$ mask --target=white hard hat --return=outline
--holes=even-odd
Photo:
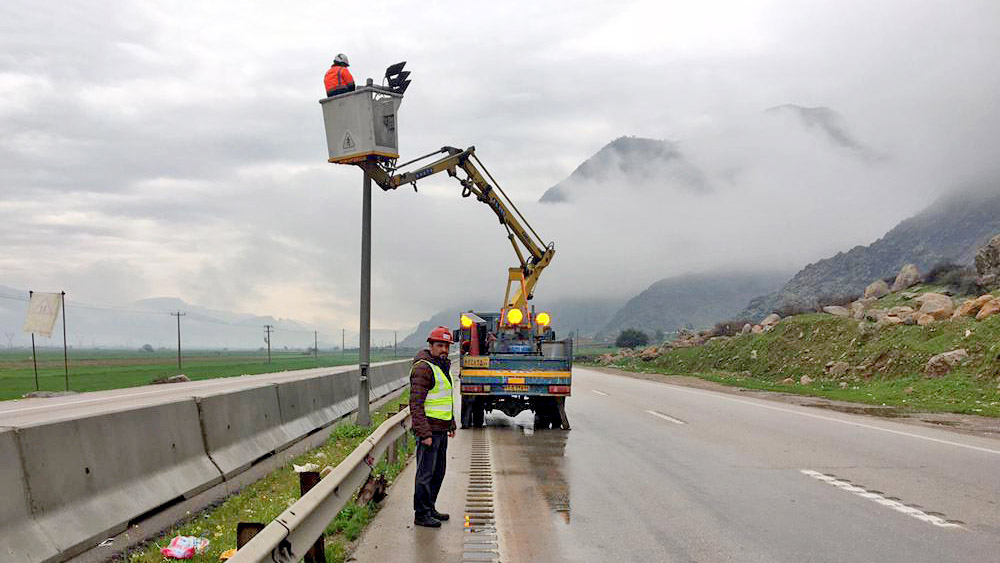
[[[345,65],[349,65],[348,57],[345,54],[341,53],[337,54],[334,60],[334,63],[341,63]]]

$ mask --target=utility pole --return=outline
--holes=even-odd
[[[68,349],[66,325],[66,313],[65,298],[66,292],[62,290],[61,295],[62,319],[63,330],[64,350],[65,387],[65,391],[69,391],[68,353]]]
[[[371,175],[365,167],[363,181],[362,240],[362,252],[360,302],[359,368],[360,372],[358,394],[358,411],[357,424],[361,426],[370,426],[371,422],[369,410],[369,385],[368,378],[370,358],[371,266],[371,216],[372,184]]]
[[[342,329],[342,355],[346,355],[346,329]]]
[[[314,356],[318,362],[318,331],[314,331]]]
[[[397,331],[394,331],[394,358],[396,358],[397,357],[398,333]]]
[[[175,316],[177,319],[177,363],[179,372],[182,368],[181,338],[180,317],[187,314],[180,311],[175,312],[177,313],[170,313],[171,316]]]
[[[268,357],[267,363],[271,365],[271,334],[273,330],[273,326],[268,324],[269,325],[265,325],[265,329],[266,335],[265,340],[267,344],[267,359]]]

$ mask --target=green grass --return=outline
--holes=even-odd
[[[337,426],[326,443],[319,448],[306,453],[214,507],[201,513],[192,515],[189,521],[170,530],[158,538],[125,554],[125,560],[138,563],[157,563],[168,561],[159,552],[176,535],[205,536],[211,542],[206,552],[190,560],[197,562],[218,561],[221,552],[235,547],[236,527],[239,522],[269,523],[300,497],[298,475],[293,471],[292,463],[300,465],[311,462],[323,467],[327,465],[336,466],[400,405],[408,403],[408,393],[371,413],[373,425],[369,428],[347,423]],[[329,563],[343,563],[349,554],[350,542],[356,540],[378,511],[378,506],[373,503],[362,505],[351,503],[344,508],[326,530],[326,556]],[[403,470],[407,456],[414,450],[415,444],[412,435],[407,434],[406,447],[399,457],[397,463],[390,465],[384,458],[375,468],[375,472],[383,474],[391,481]]]
[[[615,366],[629,370],[670,374],[693,375],[729,385],[826,397],[832,399],[879,405],[889,405],[917,411],[933,411],[1000,416],[1000,315],[982,321],[966,318],[936,323],[926,327],[896,326],[877,330],[870,324],[824,314],[805,314],[785,318],[770,332],[713,340],[703,346],[672,350],[649,362],[633,359],[624,359]],[[924,377],[924,365],[932,355],[964,347],[970,354],[970,359],[942,378]],[[833,361],[845,361],[853,367],[846,376],[836,377],[825,375],[825,365]],[[894,306],[900,295],[894,294],[882,299],[881,307]],[[809,386],[796,383],[805,374],[815,380]],[[795,379],[796,384],[781,383],[787,378]]]
[[[357,351],[351,351],[347,354],[333,353],[321,353],[318,358],[300,352],[272,351],[272,362],[268,365],[266,352],[254,351],[189,351],[182,359],[182,369],[178,370],[175,353],[160,351],[151,353],[123,350],[70,350],[69,363],[69,390],[84,392],[131,387],[148,384],[159,378],[183,373],[193,380],[353,364],[358,363]],[[0,351],[0,400],[14,399],[36,389],[30,350],[20,350]],[[38,353],[39,375],[39,389],[45,391],[64,391],[65,381],[62,350],[47,349]],[[372,361],[393,360],[392,351],[372,351]],[[400,351],[400,357],[408,357],[411,353]]]

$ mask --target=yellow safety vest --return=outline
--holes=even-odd
[[[430,366],[434,375],[435,380],[435,384],[433,388],[429,390],[424,403],[424,409],[427,417],[442,420],[449,421],[453,419],[453,397],[452,384],[441,369],[436,365],[426,360],[420,360],[415,363],[424,362]]]

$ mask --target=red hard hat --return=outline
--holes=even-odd
[[[439,326],[431,331],[427,339],[428,342],[437,342],[452,343],[453,341],[452,334],[449,328],[443,326]]]

